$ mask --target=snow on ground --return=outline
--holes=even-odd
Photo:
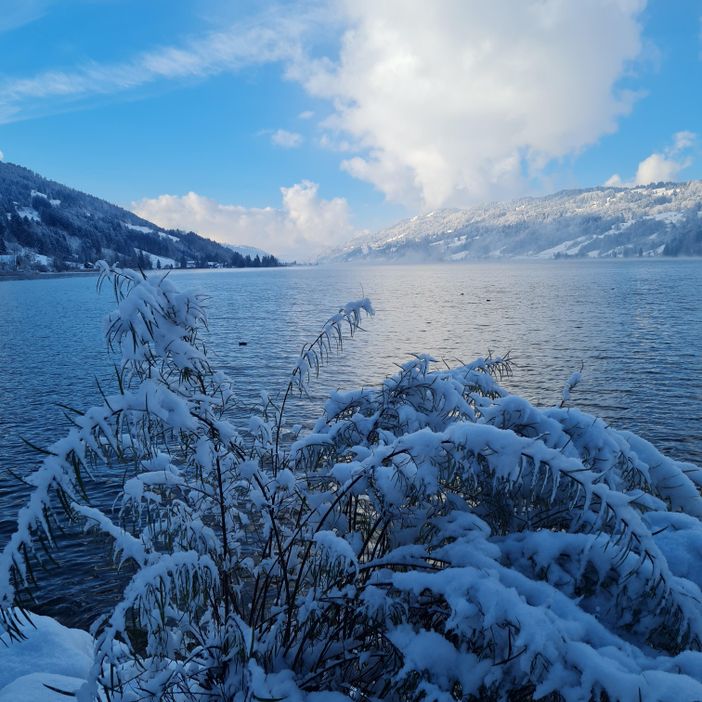
[[[156,234],[161,238],[167,238],[175,242],[179,241],[178,237],[159,231],[147,226],[139,225],[134,225],[127,222],[122,222],[123,226],[133,231],[137,231],[143,233],[152,233]]]
[[[0,702],[63,702],[69,698],[45,687],[45,683],[60,689],[72,692],[76,690],[87,676],[93,659],[93,639],[86,631],[66,628],[48,616],[31,615],[32,625],[26,624],[23,629],[26,640],[11,642],[7,632],[0,633]]]
[[[578,248],[583,244],[589,241],[589,237],[580,237],[575,239],[569,240],[547,249],[545,249],[536,254],[536,258],[552,258],[557,254],[564,254],[569,252],[573,249]]]
[[[66,693],[73,693],[78,690],[83,683],[83,679],[59,674],[41,673],[36,673],[20,677],[8,685],[0,691],[0,702],[63,702],[74,698],[56,691],[60,690]],[[55,690],[49,689],[46,685],[52,686]]]
[[[153,233],[155,229],[145,226],[134,225],[126,222],[121,222],[125,227],[131,230],[136,231],[143,233]]]
[[[49,256],[36,253],[33,253],[32,256],[35,263],[41,265],[49,267],[53,262],[53,258]]]
[[[29,219],[35,221],[40,222],[41,220],[39,213],[34,208],[30,207],[22,207],[16,209],[17,213],[20,217]]]
[[[153,268],[157,268],[160,261],[160,268],[176,268],[177,264],[174,259],[167,257],[156,255],[141,249],[136,248],[134,249],[137,254],[140,253],[150,259],[151,265]]]
[[[616,224],[606,231],[599,234],[581,236],[575,239],[569,240],[547,249],[542,250],[535,255],[536,258],[552,258],[558,254],[570,256],[578,256],[583,247],[595,241],[599,240],[603,242],[606,238],[622,232],[627,229],[633,224],[633,219]],[[586,256],[590,258],[595,258],[605,255],[611,255],[613,251],[623,250],[622,246],[605,252],[602,248],[586,252]]]
[[[12,253],[0,255],[0,265],[9,266],[15,266],[17,257],[20,256],[30,259],[33,264],[46,266],[49,267],[53,264],[53,258],[50,256],[39,254],[32,250],[26,247],[17,247]]]
[[[666,223],[670,223],[674,224],[679,222],[683,220],[685,216],[685,212],[678,212],[675,211],[671,212],[662,212],[654,215],[650,218]]]
[[[38,197],[42,198],[46,200],[53,206],[58,206],[62,203],[60,199],[53,199],[49,198],[46,194],[35,190],[31,190],[31,198]]]

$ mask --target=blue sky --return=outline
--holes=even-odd
[[[621,185],[702,177],[702,96],[702,4],[693,0],[592,0],[507,0],[491,3],[451,0],[430,3],[408,0],[280,3],[169,0],[3,0],[0,34],[0,150],[7,161],[22,164],[46,176],[127,207],[165,226],[191,228],[216,239],[256,245],[297,258],[421,211],[608,183]]]

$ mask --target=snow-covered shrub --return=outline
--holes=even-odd
[[[304,391],[319,365],[372,308],[366,299],[343,307],[302,354],[280,403],[268,397],[246,428],[236,428],[228,417],[234,394],[227,378],[210,367],[200,334],[206,319],[200,298],[177,291],[170,279],[103,267],[101,281],[112,284],[118,305],[108,322],[107,341],[121,352],[116,391],[99,406],[74,415],[74,429],[54,445],[31,480],[35,490],[18,517],[18,529],[0,556],[0,608],[6,633],[19,637],[18,609],[35,583],[36,562],[52,551],[54,526],[65,515],[111,538],[116,562],[131,575],[116,606],[95,624],[95,658],[80,700],[274,700],[324,702],[351,700],[683,700],[702,700],[702,508],[700,468],[667,459],[644,440],[570,407],[540,409],[504,390],[498,381],[509,369],[508,359],[490,358],[455,368],[436,369],[428,356],[415,356],[378,387],[333,393],[312,430],[287,439],[283,414],[289,393]],[[115,510],[109,514],[90,505],[84,480],[107,464],[119,466],[126,478]]]

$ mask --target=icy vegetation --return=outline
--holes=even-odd
[[[453,209],[434,211],[402,221],[373,235],[355,239],[329,256],[333,260],[399,260],[422,261],[433,260],[456,261],[485,258],[530,257],[534,258],[702,255],[702,180],[683,183],[659,183],[628,188],[608,187],[560,192],[549,196],[490,204],[465,210]]]
[[[508,392],[499,384],[509,370],[509,359],[488,358],[455,368],[439,367],[427,356],[412,357],[378,387],[335,392],[308,431],[287,428],[284,405],[292,393],[305,393],[320,366],[372,309],[367,298],[342,307],[302,352],[281,398],[263,395],[260,409],[243,428],[228,419],[234,396],[229,380],[210,366],[201,333],[207,319],[200,297],[177,290],[169,277],[145,276],[101,264],[101,283],[113,289],[118,306],[107,321],[107,342],[120,353],[115,390],[88,411],[75,411],[69,435],[52,445],[30,483],[34,489],[0,558],[0,605],[7,648],[0,650],[0,670],[28,633],[20,607],[31,607],[30,593],[41,595],[38,564],[53,556],[56,528],[69,517],[112,545],[115,561],[129,577],[113,608],[95,622],[89,666],[79,657],[48,685],[74,693],[79,700],[268,701],[291,702],[513,700],[702,700],[702,526],[701,469],[666,458],[643,439],[568,406],[580,374],[566,380],[561,407],[541,409]],[[90,505],[90,482],[108,464],[124,473],[123,489],[111,513]]]

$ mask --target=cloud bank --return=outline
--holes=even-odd
[[[358,233],[351,224],[348,202],[343,198],[324,199],[319,197],[317,183],[303,181],[290,187],[281,188],[282,203],[280,208],[250,208],[238,205],[221,203],[193,192],[183,196],[165,195],[132,203],[131,208],[136,214],[165,228],[191,229],[204,236],[226,243],[254,246],[269,251],[286,260],[308,261],[311,255],[327,247],[341,243]]]

